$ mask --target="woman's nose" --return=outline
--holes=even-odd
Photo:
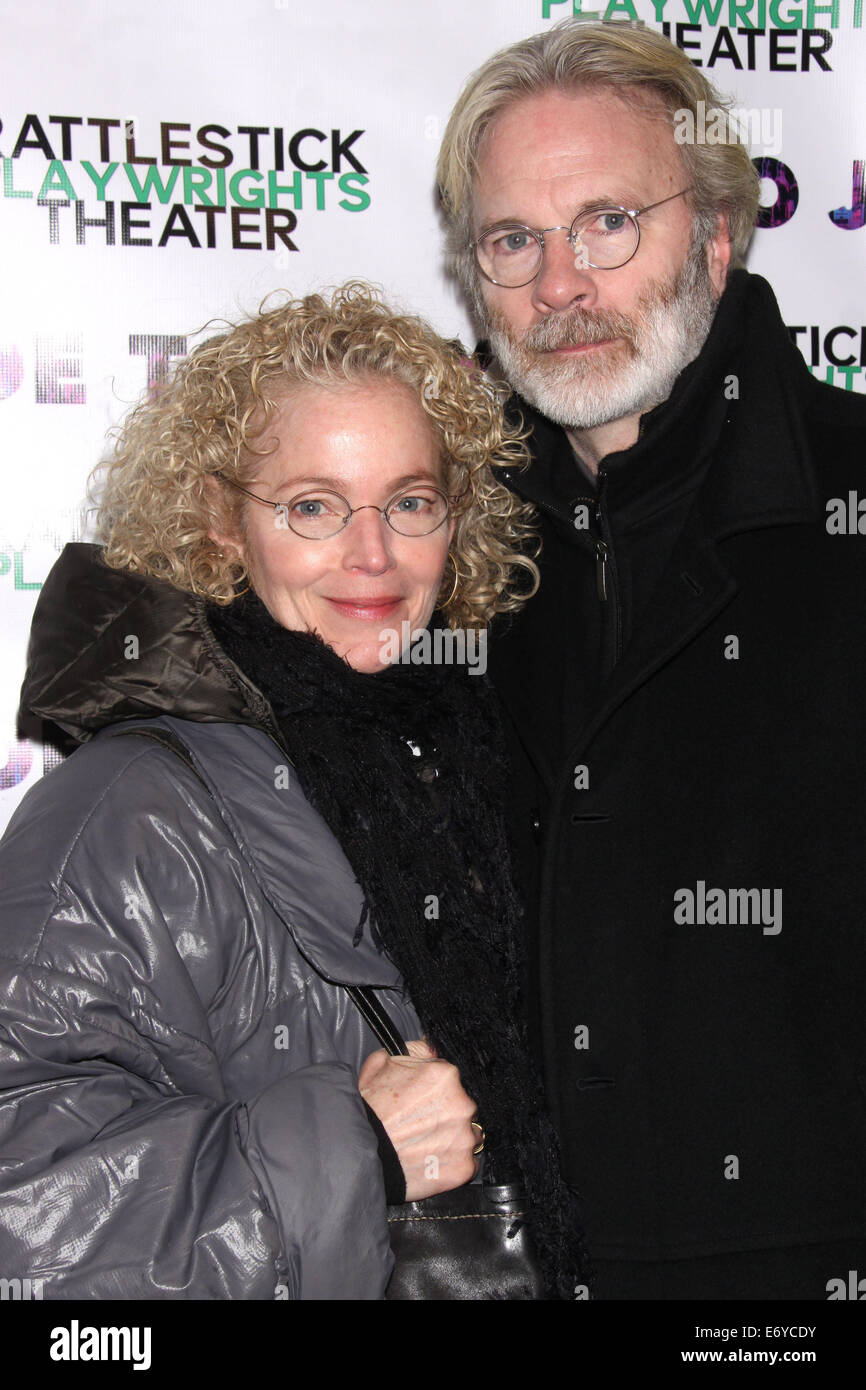
[[[370,505],[355,509],[343,533],[344,541],[344,564],[350,568],[360,568],[374,572],[382,572],[393,566],[392,541],[393,533],[379,508]]]

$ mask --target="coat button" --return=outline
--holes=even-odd
[[[429,784],[435,781],[438,776],[438,770],[435,766],[427,764],[420,769],[418,775],[423,783]]]
[[[539,810],[534,809],[531,814],[531,826],[534,842],[539,844],[541,840],[541,822]]]

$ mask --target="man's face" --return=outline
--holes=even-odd
[[[724,284],[729,252],[727,236],[721,233],[704,248],[692,248],[692,217],[686,198],[676,198],[642,217],[640,247],[631,261],[616,269],[581,268],[563,230],[547,233],[542,268],[531,284],[513,290],[479,279],[491,344],[511,384],[547,416],[568,427],[588,429],[638,413],[666,399],[680,370],[700,352]],[[475,185],[474,236],[495,222],[514,221],[539,229],[570,225],[577,212],[598,201],[636,210],[686,189],[689,180],[669,124],[628,105],[604,90],[575,96],[553,91],[512,104],[495,121],[482,144]]]

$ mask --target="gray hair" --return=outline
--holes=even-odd
[[[702,101],[705,115],[718,110],[727,114],[732,108],[683,53],[659,33],[630,26],[565,20],[545,31],[497,52],[468,80],[450,116],[439,155],[437,177],[441,201],[449,225],[448,248],[450,263],[478,312],[484,317],[475,259],[468,247],[471,240],[473,183],[482,140],[496,118],[513,102],[549,91],[606,90],[626,102],[673,124],[675,112],[687,111],[696,119]],[[745,144],[729,135],[727,143],[711,144],[690,141],[679,146],[692,190],[689,199],[693,215],[693,239],[703,245],[715,232],[719,214],[725,217],[732,242],[731,268],[743,262],[754,228],[759,200],[759,180]],[[726,120],[726,129],[736,131],[736,125]]]

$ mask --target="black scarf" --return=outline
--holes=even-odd
[[[512,883],[504,819],[506,756],[490,688],[483,676],[470,674],[466,665],[396,663],[372,675],[355,671],[316,635],[283,629],[251,591],[225,608],[207,605],[208,622],[227,654],[268,699],[306,795],[335,834],[362,888],[365,904],[355,939],[366,929],[398,967],[432,1048],[459,1068],[464,1088],[474,1099],[487,1136],[485,1173],[501,1183],[522,1175],[529,1203],[529,1217],[553,1297],[574,1298],[583,1263],[582,1233],[575,1201],[561,1179],[555,1138],[520,1023],[521,914]]]

